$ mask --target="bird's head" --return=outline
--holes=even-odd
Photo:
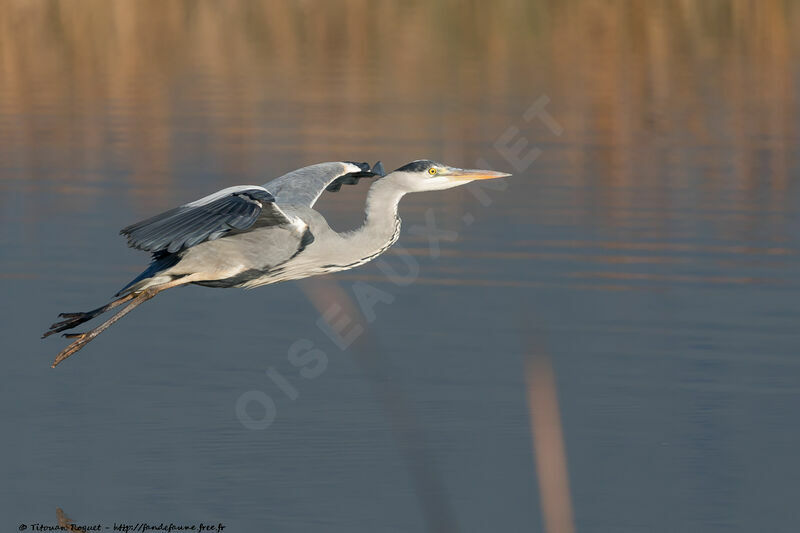
[[[393,171],[390,175],[394,181],[409,192],[427,191],[448,189],[466,184],[472,181],[507,177],[511,174],[487,170],[464,169],[453,167],[429,160],[418,160],[407,164]]]

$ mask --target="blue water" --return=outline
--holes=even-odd
[[[0,88],[0,280],[4,371],[0,411],[6,430],[0,450],[0,508],[5,530],[32,523],[55,524],[57,506],[80,523],[224,523],[229,531],[543,531],[542,481],[535,466],[525,366],[531,356],[548,357],[554,372],[576,531],[794,531],[800,406],[799,259],[796,56],[790,17],[782,34],[765,22],[751,39],[769,42],[768,50],[731,48],[727,40],[742,15],[689,10],[698,27],[646,10],[648,46],[638,44],[636,18],[619,5],[599,16],[588,8],[537,7],[520,15],[512,2],[483,7],[366,7],[347,2],[321,13],[300,4],[194,9],[178,3],[162,19],[154,6],[134,10],[125,2],[94,14],[2,8],[17,24]],[[486,166],[516,174],[498,189],[461,189],[408,196],[400,206],[404,234],[383,266],[374,263],[343,274],[247,291],[189,287],[166,292],[144,305],[53,371],[49,365],[65,340],[38,338],[59,312],[91,309],[105,302],[148,263],[147,255],[126,248],[119,227],[233,184],[260,183],[299,166],[327,160],[382,160],[388,169],[427,157],[464,167]],[[318,205],[338,230],[361,222],[366,183],[325,195]],[[348,317],[361,334],[344,350],[321,323],[325,312]],[[302,373],[290,354],[313,349],[321,365]],[[399,281],[386,276],[386,264],[407,275],[409,256],[416,270]],[[364,289],[380,297],[373,306],[358,306]],[[526,112],[545,101],[549,119]],[[768,1],[767,15],[785,4]],[[41,34],[25,32],[48,20]],[[696,39],[682,48],[682,31]]]

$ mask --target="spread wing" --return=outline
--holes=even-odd
[[[325,190],[338,191],[343,184],[356,184],[360,178],[383,175],[383,166],[378,162],[372,171],[367,163],[343,162],[330,162],[313,165],[296,170],[275,179],[265,184],[264,187],[272,193],[279,204],[296,205],[312,207],[319,197]]]
[[[217,239],[231,231],[248,229],[261,217],[260,223],[272,225],[292,224],[292,220],[275,204],[275,198],[265,188],[253,185],[228,188],[190,203],[175,208],[122,229],[120,233],[126,236],[130,247],[155,253],[160,252],[175,253],[205,241]]]

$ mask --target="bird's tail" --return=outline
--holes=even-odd
[[[170,281],[172,277],[166,277],[163,279],[153,279],[160,273],[172,267],[180,261],[180,256],[177,254],[157,253],[153,255],[153,259],[149,267],[131,281],[116,294],[117,297],[122,296],[139,291],[147,286],[156,285]]]

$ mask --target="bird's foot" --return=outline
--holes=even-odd
[[[54,368],[65,359],[69,357],[84,347],[89,342],[93,339],[93,336],[88,333],[81,333],[79,334],[64,334],[65,337],[77,339],[69,345],[69,346],[59,353],[53,362],[50,368]]]
[[[88,321],[98,315],[94,312],[80,312],[78,313],[60,313],[58,316],[67,319],[55,323],[50,326],[49,330],[42,335],[42,338],[46,338],[50,335],[73,328],[83,323]]]

